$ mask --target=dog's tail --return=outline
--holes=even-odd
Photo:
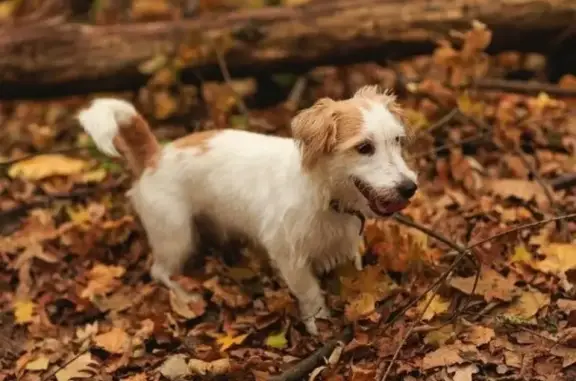
[[[87,108],[80,111],[77,117],[82,127],[90,136],[99,150],[110,157],[124,157],[134,174],[138,176],[148,167],[155,167],[161,148],[145,119],[141,116],[133,105],[126,101],[112,98],[102,98],[94,100]]]

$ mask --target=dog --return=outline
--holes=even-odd
[[[197,249],[199,238],[195,220],[202,217],[212,222],[220,239],[224,242],[231,233],[248,237],[265,249],[273,265],[279,272],[292,294],[297,298],[301,317],[309,333],[317,334],[316,318],[325,319],[330,316],[317,276],[348,260],[361,269],[361,258],[358,251],[364,219],[386,217],[405,208],[417,190],[417,175],[403,160],[403,148],[409,133],[394,95],[375,86],[363,86],[348,99],[338,100],[323,98],[297,113],[290,123],[292,137],[280,137],[239,130],[227,129],[196,132],[161,146],[146,121],[131,103],[113,98],[99,98],[78,112],[77,119],[100,151],[112,157],[124,157],[135,179],[127,194],[143,226],[152,250],[153,263],[150,272],[152,278],[181,294],[185,292],[171,278],[182,270],[184,264]]]

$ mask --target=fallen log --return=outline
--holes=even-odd
[[[215,48],[221,49],[233,75],[257,73],[267,70],[284,70],[291,71],[344,57],[395,57],[432,51],[436,38],[445,37],[451,29],[467,29],[474,18],[485,23],[494,31],[492,50],[510,49],[544,51],[554,36],[572,24],[576,13],[576,0],[486,0],[453,2],[444,0],[314,0],[300,7],[272,7],[202,15],[196,18],[177,21],[95,26],[77,23],[43,23],[4,29],[0,34],[0,98],[5,98],[20,92],[54,89],[76,92],[81,83],[97,87],[107,83],[116,86],[141,85],[149,73],[144,68],[174,56],[185,57],[184,69],[193,69],[205,78],[219,72]]]

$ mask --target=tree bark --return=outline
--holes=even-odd
[[[171,57],[185,57],[184,68],[210,74],[219,72],[215,49],[225,53],[225,59],[233,75],[266,70],[296,70],[339,58],[362,55],[394,57],[431,51],[437,38],[445,37],[450,29],[467,29],[474,18],[485,23],[494,31],[492,51],[513,48],[522,50],[521,45],[533,51],[544,51],[555,34],[573,24],[576,13],[576,0],[458,0],[314,0],[301,7],[274,7],[217,14],[208,14],[180,21],[93,26],[77,23],[45,23],[5,29],[0,33],[0,98],[21,88],[33,89],[87,81],[96,84],[108,81],[142,84],[148,73],[142,68]],[[178,45],[181,53],[175,53]]]

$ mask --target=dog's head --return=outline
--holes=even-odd
[[[336,187],[347,189],[348,196],[361,200],[360,205],[365,205],[376,215],[384,216],[389,215],[404,208],[417,189],[416,175],[407,165],[402,154],[403,146],[407,137],[407,131],[400,118],[400,111],[395,102],[395,97],[388,92],[382,92],[375,86],[365,86],[357,91],[353,97],[346,100],[336,101],[326,98],[318,100],[313,106],[300,112],[292,121],[292,133],[302,152],[302,165],[305,170],[317,171],[327,176]]]

